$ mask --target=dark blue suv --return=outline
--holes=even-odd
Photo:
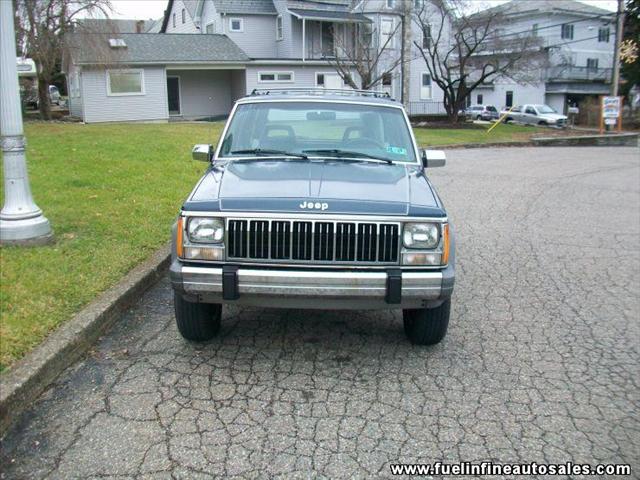
[[[419,151],[404,106],[381,93],[353,91],[299,90],[260,90],[236,102],[215,151],[210,145],[195,145],[192,157],[211,164],[183,205],[173,230],[173,255],[170,273],[175,295],[175,313],[179,330],[186,339],[197,341],[209,340],[219,332],[222,304],[321,309],[403,309],[405,334],[416,344],[437,344],[446,334],[450,312],[450,300],[454,285],[454,234],[445,208],[425,173],[425,169],[445,165],[443,151]]]

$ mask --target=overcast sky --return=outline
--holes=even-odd
[[[167,5],[167,0],[111,0],[115,10],[112,15],[113,18],[141,19],[156,18],[161,18]],[[586,3],[614,11],[616,10],[616,0],[580,0]],[[480,3],[489,4],[498,4],[503,3],[507,0],[475,0]],[[514,0],[517,1],[528,1],[526,0]]]

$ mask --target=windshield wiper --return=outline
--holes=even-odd
[[[383,161],[389,164],[395,164],[392,160],[387,158],[375,156],[360,152],[337,149],[310,149],[308,150],[303,150],[304,153],[314,153],[322,155],[324,154],[329,155],[336,156],[341,155],[339,156],[362,158]]]
[[[230,154],[251,154],[261,156],[265,156],[278,155],[294,157],[305,159],[309,159],[307,155],[303,153],[288,152],[288,151],[272,149],[266,149],[256,148],[254,149],[246,149],[231,151]]]

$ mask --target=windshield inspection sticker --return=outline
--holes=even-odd
[[[405,148],[393,146],[387,146],[387,152],[391,153],[395,155],[406,155],[407,151]]]

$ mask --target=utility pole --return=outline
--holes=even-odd
[[[401,62],[400,66],[401,72],[401,101],[407,110],[409,109],[410,75],[410,60],[412,40],[411,32],[412,33],[411,22],[412,2],[404,0],[402,1],[401,12]]]
[[[624,0],[618,0],[617,11],[616,36],[615,41],[614,62],[612,76],[612,85],[611,90],[612,96],[618,96],[618,90],[620,79],[620,48],[623,36],[624,16]]]
[[[0,0],[0,141],[3,154],[4,192],[4,204],[0,214],[0,243],[16,245],[40,245],[48,243],[54,239],[50,224],[32,198],[28,177],[25,152],[25,144],[17,70],[13,1]]]

